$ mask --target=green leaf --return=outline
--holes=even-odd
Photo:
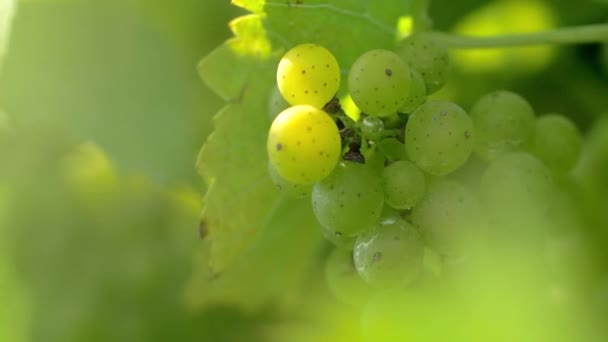
[[[268,100],[275,82],[276,65],[284,51],[299,43],[313,42],[326,46],[335,54],[344,73],[361,53],[376,48],[392,48],[395,42],[397,20],[409,1],[394,1],[388,2],[356,0],[314,1],[278,1],[233,0],[233,4],[256,12],[233,20],[230,25],[235,37],[224,43],[202,60],[198,69],[203,81],[229,104],[214,117],[215,129],[201,150],[197,162],[198,171],[209,186],[202,216],[202,226],[210,247],[200,258],[203,265],[193,279],[190,289],[190,301],[197,305],[204,305],[216,301],[226,301],[251,306],[261,305],[272,299],[282,299],[294,293],[289,290],[297,288],[307,269],[303,266],[316,260],[321,237],[318,224],[310,208],[310,200],[286,201],[273,186],[267,173],[266,137],[270,124],[268,120]]]
[[[10,32],[11,25],[16,6],[16,0],[0,0],[0,69],[2,64],[3,59],[8,43]]]

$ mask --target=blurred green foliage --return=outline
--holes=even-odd
[[[231,36],[227,21],[245,12],[230,5],[229,1],[95,0],[22,0],[19,5],[0,79],[0,298],[0,341],[144,341],[191,340],[214,341],[310,341],[333,336],[332,341],[352,341],[359,321],[329,297],[321,276],[326,247],[305,230],[291,235],[284,221],[298,221],[303,230],[309,223],[310,213],[288,201],[280,215],[268,218],[266,233],[241,255],[234,255],[234,272],[226,277],[209,271],[209,245],[196,236],[204,186],[194,169],[195,157],[212,128],[212,117],[231,96],[221,99],[202,83],[195,69],[200,59]],[[559,112],[571,117],[588,136],[585,156],[578,169],[568,199],[576,202],[583,225],[591,228],[581,245],[595,260],[588,270],[581,266],[587,259],[576,246],[568,264],[580,271],[585,283],[573,286],[597,304],[594,318],[588,319],[589,334],[608,312],[607,252],[608,154],[606,111],[608,87],[605,46],[591,44],[559,48],[546,64],[529,72],[509,72],[509,64],[479,74],[456,68],[448,85],[437,97],[449,97],[466,108],[484,92],[501,88],[513,89],[528,98],[540,113]],[[554,16],[556,26],[595,23],[608,18],[606,1],[541,1]],[[437,28],[448,31],[458,27],[472,13],[481,12],[488,2],[479,0],[435,0],[430,11]],[[328,20],[332,16],[312,14],[301,20],[292,33],[294,41],[314,37],[333,46],[362,50],[366,48],[345,38],[353,28],[340,24],[340,33],[309,31],[307,23]],[[284,7],[274,7],[270,24],[276,31],[287,31]],[[391,22],[397,1],[385,3],[375,15]],[[267,100],[264,89],[249,100],[256,112],[263,112]],[[241,183],[232,183],[233,188],[214,204],[219,209],[238,193]],[[233,70],[227,58],[218,71],[238,80],[243,69]],[[237,136],[236,143],[264,142],[265,136]],[[264,47],[262,41],[239,47],[247,51]],[[328,322],[321,326],[300,324],[311,318]],[[217,161],[227,157],[222,150],[214,150],[212,157]],[[264,127],[268,116],[266,112],[252,127]],[[215,142],[232,143],[226,130]],[[234,205],[218,214],[225,218],[232,214]],[[213,168],[210,179],[227,171]],[[242,161],[240,149],[230,157]],[[509,280],[497,276],[494,280],[505,285]],[[244,158],[263,158],[259,151]],[[367,1],[345,1],[359,7]],[[255,36],[255,26],[243,32]],[[272,204],[277,194],[268,193]],[[509,304],[508,296],[497,303]],[[265,171],[264,159],[258,169]],[[346,54],[351,60],[357,51]]]

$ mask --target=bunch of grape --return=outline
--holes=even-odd
[[[502,90],[485,95],[468,112],[451,101],[426,99],[445,84],[449,68],[448,50],[425,35],[414,35],[401,42],[395,51],[379,49],[366,52],[353,63],[348,73],[347,91],[362,114],[357,122],[345,114],[335,96],[340,87],[340,69],[334,56],[325,48],[312,44],[299,45],[288,51],[280,61],[277,72],[278,91],[270,96],[272,122],[267,145],[271,178],[280,190],[297,197],[311,197],[313,210],[322,228],[322,234],[337,247],[327,263],[327,277],[330,289],[345,301],[360,302],[366,288],[404,288],[412,285],[429,269],[467,256],[474,246],[489,236],[525,236],[530,239],[545,223],[555,189],[554,180],[564,179],[576,164],[580,153],[581,139],[575,125],[563,115],[551,114],[537,118],[530,104],[518,94]],[[288,106],[285,101],[292,106],[275,115],[279,108]]]

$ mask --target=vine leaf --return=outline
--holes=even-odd
[[[197,161],[197,169],[209,187],[201,220],[207,245],[201,257],[203,264],[196,272],[190,285],[189,300],[195,304],[204,305],[215,299],[249,305],[261,305],[269,300],[290,297],[290,290],[298,287],[307,268],[303,266],[315,260],[322,238],[308,200],[285,200],[274,187],[267,173],[266,137],[270,124],[267,111],[269,96],[274,86],[276,67],[281,56],[286,50],[299,43],[312,42],[326,46],[335,54],[344,72],[361,53],[376,48],[393,48],[398,17],[404,13],[409,1],[335,0],[331,1],[233,0],[233,4],[252,12],[234,20],[229,24],[235,36],[214,50],[200,62],[198,69],[202,79],[208,86],[228,103],[214,118],[215,129],[202,148]]]

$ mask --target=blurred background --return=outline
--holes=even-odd
[[[197,228],[205,186],[194,168],[197,153],[212,128],[212,117],[224,103],[202,83],[195,69],[199,60],[232,35],[227,27],[228,20],[245,13],[225,0],[199,1],[129,0],[20,0],[0,77],[0,341],[267,341],[270,337],[268,327],[275,327],[286,317],[270,304],[254,311],[220,304],[202,308],[189,304],[185,291],[201,246]],[[602,43],[560,48],[543,47],[454,53],[452,81],[438,96],[452,99],[467,109],[481,95],[493,89],[510,88],[527,97],[539,113],[559,112],[571,117],[594,143],[593,167],[585,185],[592,192],[587,219],[593,222],[595,241],[608,241],[608,217],[595,214],[607,205],[608,181],[608,128],[606,121],[608,90],[608,51]],[[535,0],[525,1],[434,0],[430,14],[438,29],[462,33],[489,34],[532,31],[571,25],[605,22],[608,17],[606,1]],[[608,289],[604,289],[603,301],[608,305]],[[600,244],[593,252],[605,254]],[[604,306],[597,313],[606,314]]]

